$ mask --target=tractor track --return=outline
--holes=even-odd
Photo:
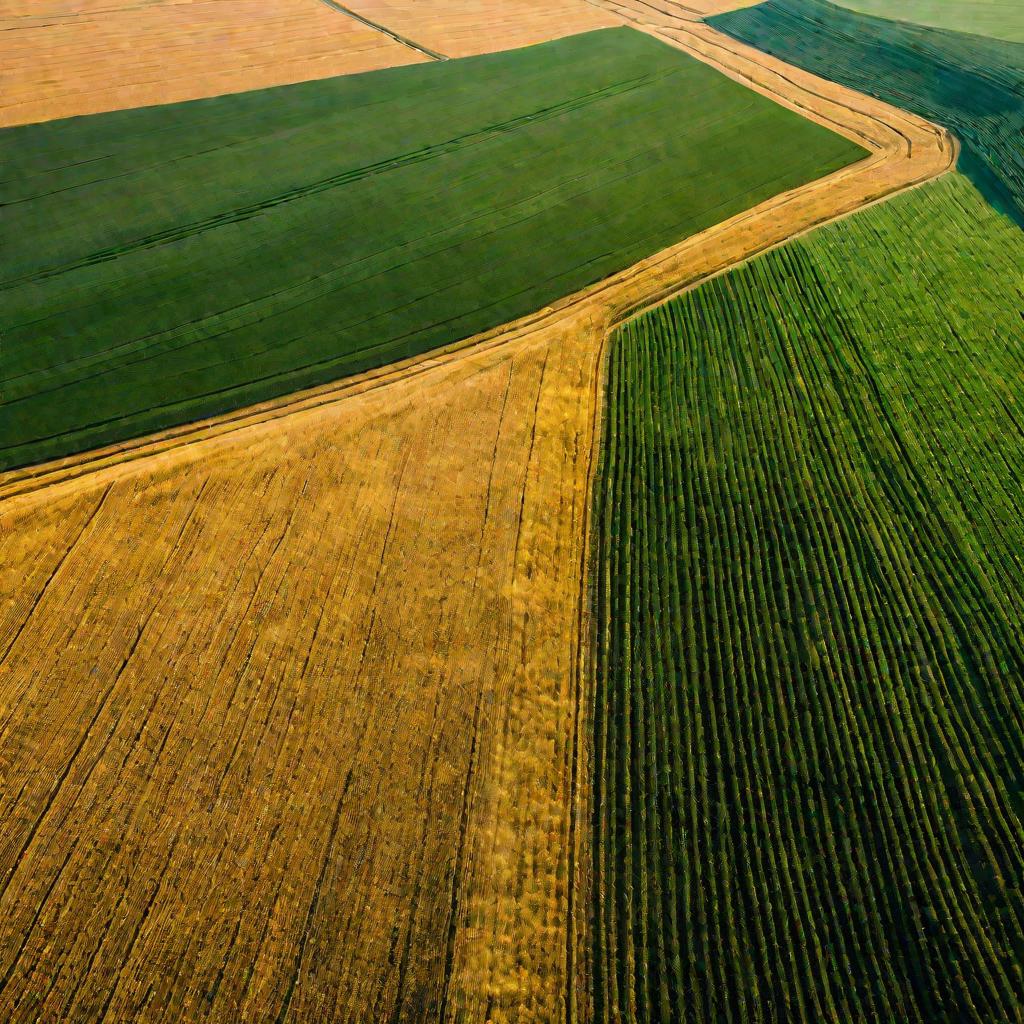
[[[444,61],[449,59],[446,55],[439,53],[400,34],[379,23],[365,17],[353,10],[333,0],[320,0],[328,7],[390,38],[395,41],[436,61]]]

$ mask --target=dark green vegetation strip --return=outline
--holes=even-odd
[[[772,0],[762,5],[709,19],[716,28],[787,62],[916,113],[948,128],[962,143],[960,166],[993,205],[1024,226],[1024,46],[960,33],[919,27],[851,13],[821,0]]]
[[[1009,1022],[1022,1020],[1024,944],[1024,778],[1024,235],[988,206],[963,176],[952,175],[777,250],[623,326],[614,340],[594,549],[597,630],[595,956],[599,1022]]]
[[[618,28],[515,51],[194,102],[57,122],[0,132],[2,362],[0,366],[0,468],[27,464],[243,406],[451,343],[529,313],[764,199],[857,160],[862,150],[643,34]]]

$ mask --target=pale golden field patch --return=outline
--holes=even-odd
[[[565,959],[577,684],[573,631],[584,530],[593,370],[544,336],[510,351],[485,351],[336,403],[250,429],[225,446],[189,445],[123,476],[100,473],[8,503],[2,512],[0,642],[0,758],[5,782],[0,799],[0,1018],[7,1020],[274,1020],[363,1020],[416,1019],[428,1008],[478,1006],[477,993],[553,1020],[567,973],[540,962],[478,959],[481,942],[519,960],[517,944],[559,931],[557,966]],[[510,914],[531,924],[495,935]]]
[[[371,20],[446,56],[459,57],[521,47],[573,34],[621,24],[620,20],[585,0],[561,0],[557,4],[546,0],[370,0],[344,0],[344,6]]]
[[[556,1021],[587,1020],[589,866],[586,532],[605,339],[612,324],[769,246],[949,169],[956,151],[946,134],[916,118],[778,64],[700,25],[675,22],[652,30],[753,86],[867,144],[874,156],[697,235],[594,288],[469,344],[228,417],[0,478],[0,1008],[4,1021]]]
[[[314,0],[88,0],[80,4],[60,0],[13,0],[0,10],[3,65],[0,69],[0,127],[127,108],[182,101],[424,61],[428,57]]]

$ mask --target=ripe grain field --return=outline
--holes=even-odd
[[[0,551],[5,600],[0,617],[2,833],[0,852],[0,1016],[8,1021],[307,1020],[557,1019],[566,1003],[572,788],[576,773],[576,598],[584,530],[587,439],[593,430],[593,369],[575,348],[549,347],[542,337],[507,357],[504,350],[478,353],[327,407],[266,424],[225,445],[189,445],[127,476],[99,474],[3,504]]]
[[[170,103],[418,62],[427,57],[313,0],[147,0],[87,0],[71,5],[61,0],[12,0],[0,10],[4,62],[0,72],[0,128],[125,108]]]
[[[1024,406],[1024,238],[960,176],[949,176],[792,242],[623,325],[613,341],[601,481],[595,518],[595,619],[598,655],[594,703],[597,1020],[1010,1022],[1024,1020],[1024,807],[1021,796],[1024,725],[1024,574],[1021,496]]]

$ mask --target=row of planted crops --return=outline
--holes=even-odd
[[[710,19],[714,27],[781,60],[916,113],[949,129],[961,144],[959,166],[992,204],[1024,227],[1024,45],[995,38],[866,16],[844,10],[825,0],[772,0]],[[998,15],[984,5],[978,5],[974,31]],[[915,5],[888,5],[891,15],[912,18]],[[1000,20],[1009,25],[1020,17],[1008,3]],[[937,16],[948,5],[932,4]]]
[[[955,174],[774,251],[622,326],[613,340],[593,554],[596,633],[594,966],[599,1021],[1013,1021],[1022,1019],[1024,674],[1024,236]]]

